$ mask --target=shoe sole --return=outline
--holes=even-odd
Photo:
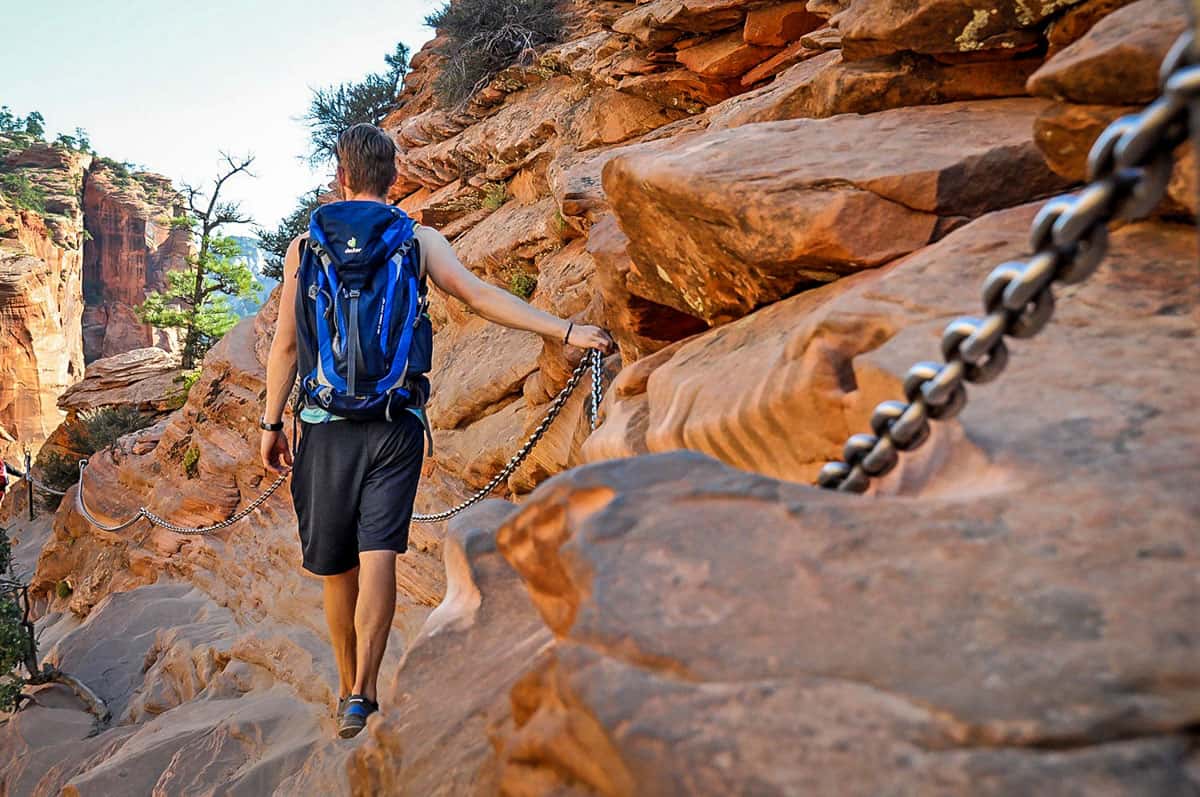
[[[344,726],[338,729],[338,736],[343,739],[347,739],[352,738],[360,733],[365,728],[365,724],[361,726]]]

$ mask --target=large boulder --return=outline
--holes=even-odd
[[[747,6],[752,5],[746,0],[649,0],[619,17],[612,26],[615,31],[632,36],[642,43],[655,48],[674,42],[686,33],[701,33],[717,31],[735,26],[744,19]]]
[[[817,793],[1056,794],[1066,781],[1088,793],[1171,795],[1197,793],[1193,753],[1199,708],[1194,611],[1200,588],[1188,575],[1198,565],[1200,440],[1187,383],[1190,353],[1175,344],[1197,335],[1193,227],[1152,222],[1125,226],[1114,234],[1112,255],[1088,283],[1060,291],[1057,317],[1040,336],[1022,343],[998,383],[976,388],[958,420],[936,425],[934,436],[870,497],[844,496],[732,469],[690,451],[614,461],[572,471],[543,485],[501,528],[497,541],[557,639],[549,654],[512,688],[524,711],[498,742],[501,772],[514,781],[607,794]],[[906,366],[930,355],[947,317],[978,311],[977,278],[963,278],[963,263],[979,268],[1021,255],[1036,205],[990,214],[889,268],[795,298],[638,362],[650,399],[648,424],[687,430],[683,443],[756,471],[838,455],[833,441],[863,429],[877,400],[899,397]],[[608,416],[629,412],[618,385]]]
[[[785,70],[773,81],[760,89],[727,100],[711,108],[708,114],[713,128],[727,128],[755,122],[800,118],[822,118],[844,113],[870,113],[902,107],[976,99],[992,99],[1025,95],[1025,80],[1041,63],[1034,59],[946,64],[931,57],[908,53],[858,61],[848,61],[836,49],[816,55],[805,48],[802,62]]]
[[[554,646],[512,689],[513,723],[500,726],[496,743],[502,782],[581,794],[1058,794],[1066,782],[1086,793],[1169,795],[1196,793],[1191,754],[1200,701],[1195,684],[1195,625],[1188,610],[1200,597],[1190,571],[1196,567],[1193,483],[1198,462],[1193,444],[1184,470],[1166,479],[1142,452],[1115,456],[1108,478],[1047,479],[1031,471],[1000,486],[988,479],[955,497],[879,500],[838,495],[730,469],[699,455],[682,452],[576,470],[545,485],[499,530],[499,548],[524,579],[543,619],[556,635]],[[1128,515],[1122,502],[1131,479],[1146,502],[1138,518]],[[1188,444],[1158,450],[1148,458],[1177,467]],[[1095,440],[1093,451],[1110,450],[1111,440]]]
[[[1020,0],[850,0],[832,16],[832,22],[841,32],[844,51],[848,57],[858,59],[908,50],[934,54],[968,54],[986,52],[992,55],[1017,53],[1036,47],[1041,38],[1038,26],[1060,11],[1075,4],[1081,0],[1048,0],[1036,2]]]
[[[1032,122],[1047,105],[1043,101],[1022,99],[904,109],[869,116],[847,115],[827,119],[774,122],[640,146],[610,161],[604,168],[604,188],[626,235],[639,280],[638,295],[714,323],[728,321],[804,286],[821,283],[894,259],[936,239],[947,222],[1051,193],[1065,183],[1047,168],[1031,137]]]
[[[1035,95],[1081,103],[1122,105],[1147,103],[1159,95],[1158,69],[1172,43],[1189,26],[1184,4],[1170,0],[1139,0],[1102,19],[1082,37],[1059,52],[1029,79],[1029,91]]]
[[[142,348],[94,361],[88,365],[83,379],[65,390],[58,400],[58,407],[70,414],[106,406],[126,406],[149,412],[161,414],[178,408],[186,397],[183,374],[177,357],[159,348]]]

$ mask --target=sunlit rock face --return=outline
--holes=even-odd
[[[25,179],[44,196],[44,213],[19,206],[12,197],[0,192],[0,404],[0,427],[17,442],[0,439],[0,451],[11,462],[27,444],[35,450],[59,424],[64,416],[56,406],[57,398],[68,386],[83,377],[82,316],[82,248],[85,240],[80,189],[92,157],[59,148],[37,145],[7,153],[0,160],[5,177]]]

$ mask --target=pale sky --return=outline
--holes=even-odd
[[[4,40],[0,50],[0,101],[21,117],[36,109],[46,117],[47,139],[83,126],[98,154],[136,163],[178,181],[205,182],[217,172],[220,151],[255,154],[254,179],[240,176],[228,184],[227,198],[242,200],[244,210],[269,229],[289,211],[299,195],[328,179],[324,171],[313,172],[297,158],[308,152],[307,131],[301,120],[313,88],[361,79],[366,73],[385,71],[384,57],[402,40],[414,53],[434,34],[422,24],[426,14],[443,4],[438,0],[291,0],[164,2],[141,0],[79,0],[39,2],[2,2]]]

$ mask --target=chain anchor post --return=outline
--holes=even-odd
[[[29,448],[25,446],[23,454],[23,464],[27,488],[28,508],[29,521],[35,520],[34,494],[34,487],[32,471],[32,456]]]

